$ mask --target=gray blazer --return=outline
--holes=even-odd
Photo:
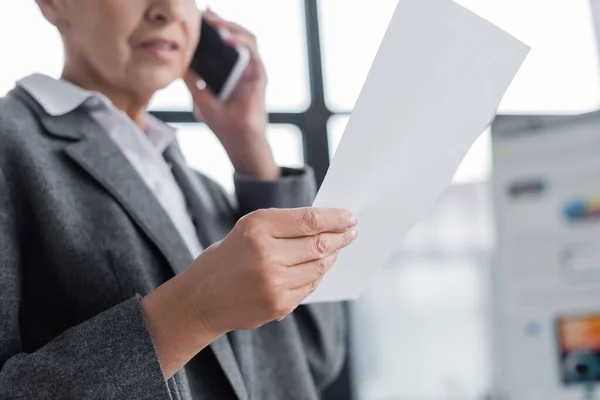
[[[61,117],[49,117],[26,92],[18,88],[0,100],[0,399],[318,399],[319,391],[336,376],[344,359],[345,325],[340,305],[301,306],[283,321],[271,323],[253,331],[235,331],[219,339],[203,351],[171,379],[165,381],[157,355],[140,308],[140,298],[190,265],[193,259],[167,214],[109,136],[80,108]],[[202,244],[206,247],[225,237],[240,216],[259,208],[304,206],[310,204],[314,195],[313,174],[286,169],[287,176],[275,183],[236,180],[237,201],[235,207],[216,183],[188,168],[176,144],[164,152],[187,199]]]

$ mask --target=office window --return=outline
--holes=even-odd
[[[302,0],[254,0],[250,2],[243,0],[220,0],[213,9],[225,18],[238,22],[254,33],[259,39],[259,49],[269,76],[269,83],[267,91],[267,105],[270,110],[283,111],[301,111],[307,108],[310,102],[304,9]],[[13,87],[16,80],[34,72],[40,72],[55,77],[60,75],[64,56],[60,37],[54,28],[45,21],[33,0],[0,2],[0,36],[6,39],[2,41],[4,54],[0,79],[0,96]],[[158,93],[151,103],[151,110],[176,110],[187,111],[191,110],[191,99],[183,83],[179,81]],[[277,14],[277,18],[269,17]]]
[[[490,131],[486,130],[475,142],[459,167],[453,179],[453,184],[460,184],[484,181],[488,180],[491,172],[491,146]],[[333,158],[338,145],[342,137],[350,116],[342,115],[337,115],[330,118],[328,126],[328,138],[330,157]]]
[[[60,38],[54,27],[45,21],[34,0],[18,1],[5,0],[0,3],[0,37],[2,37],[2,64],[0,68],[0,97],[14,87],[15,81],[34,72],[44,73],[55,77],[59,76],[62,69],[63,55],[63,50]]]
[[[600,72],[598,62],[596,38],[589,0],[457,0],[463,5],[500,26],[532,47],[532,51],[506,95],[500,107],[500,113],[577,113],[595,110],[600,104]],[[398,0],[379,0],[375,2],[366,2],[362,0],[320,0],[319,4],[327,104],[334,110],[352,110]]]
[[[382,0],[367,2],[360,0],[319,0],[319,21],[321,36],[326,100],[330,109],[340,111],[351,110],[354,106],[390,20],[399,0]]]
[[[418,400],[437,399],[484,399],[491,389],[493,361],[490,357],[492,344],[489,323],[490,253],[493,243],[493,228],[486,185],[480,184],[451,186],[435,206],[408,235],[384,269],[374,280],[366,292],[352,307],[352,366],[356,400],[413,399]]]
[[[269,79],[267,90],[267,105],[270,111],[304,111],[310,104],[305,19],[303,0],[220,0],[210,3],[211,8],[223,18],[240,24],[257,36],[260,54],[265,65]],[[152,110],[191,110],[191,99],[183,83],[179,81],[157,94],[151,105]],[[199,5],[207,1],[198,1]]]
[[[485,300],[482,292],[483,270],[476,261],[467,256],[453,256],[446,254],[440,258],[424,256],[405,262],[398,262],[376,278],[372,289],[356,302],[352,310],[353,338],[352,356],[357,400],[413,399],[417,400],[440,399],[484,399],[490,384],[489,349],[483,307]]]
[[[199,124],[173,124],[178,130],[178,138],[184,157],[191,167],[206,174],[224,187],[228,192],[233,193],[233,167],[223,147],[207,126]],[[301,167],[304,163],[304,154],[302,136],[300,130],[293,125],[283,124],[269,125],[267,134],[269,142],[273,150],[276,161],[280,166]]]

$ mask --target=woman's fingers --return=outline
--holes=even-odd
[[[299,305],[319,287],[323,278],[299,288],[289,292],[290,300],[293,304]],[[282,320],[283,318],[278,319]]]
[[[351,229],[341,233],[322,233],[317,235],[293,239],[279,239],[275,244],[282,249],[281,254],[285,254],[285,265],[294,266],[308,262],[323,259],[336,252],[350,245],[358,235],[357,230]]]
[[[288,288],[294,290],[303,288],[307,286],[312,286],[313,291],[319,282],[336,262],[339,255],[339,251],[337,251],[324,258],[315,260],[290,267],[286,273],[287,282]]]
[[[258,51],[257,39],[255,35],[238,24],[224,20],[218,16],[211,10],[207,10],[204,14],[206,18],[220,33],[224,41],[228,44],[234,46],[244,46],[250,51],[252,62],[260,62],[260,57]]]
[[[349,229],[354,227],[358,224],[358,220],[350,211],[341,209],[309,208],[302,208],[298,209],[274,209],[262,211],[268,213],[270,218],[265,220],[265,227],[274,238],[282,239],[297,238],[317,235],[321,233],[344,233]]]
[[[317,289],[325,275],[332,267],[338,259],[339,251],[318,262],[315,261],[289,268],[291,281],[290,285],[290,289],[287,293],[287,301],[291,304],[299,305],[310,295]],[[295,310],[292,309],[289,313],[276,319],[280,321]]]
[[[251,39],[256,44],[256,37],[252,33],[241,26],[233,22],[224,20],[211,10],[209,9],[204,12],[205,18],[218,30],[224,28],[233,34],[245,36]]]
[[[220,102],[216,96],[204,85],[204,88],[199,87],[198,85],[203,83],[203,79],[191,70],[187,70],[183,78],[183,79],[191,94],[193,100],[195,112],[201,121],[204,121],[204,114],[213,115],[218,112],[221,106]]]

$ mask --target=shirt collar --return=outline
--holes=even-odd
[[[42,74],[33,74],[18,81],[17,84],[29,93],[41,106],[50,116],[58,116],[65,115],[83,105],[90,110],[100,107],[104,107],[119,112],[109,99],[100,93],[88,91],[70,82],[63,80],[58,80]],[[176,129],[152,116],[147,114],[145,132],[148,138],[155,148],[162,153],[176,138]]]
[[[28,92],[42,107],[49,115],[54,116],[64,115],[74,110],[83,104],[91,98],[95,98],[104,102],[109,99],[104,100],[102,95],[85,90],[71,83],[64,80],[57,80],[45,75],[39,74],[34,74],[18,81],[17,84]]]
[[[169,145],[176,140],[177,129],[153,116],[149,114],[146,117],[146,122],[145,133],[150,141],[159,152],[164,152]]]

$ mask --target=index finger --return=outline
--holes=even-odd
[[[272,209],[273,216],[269,223],[273,237],[278,238],[293,238],[311,236],[326,232],[335,233],[342,233],[355,226],[358,225],[358,219],[351,211],[342,209],[310,208],[301,208],[297,209]]]

